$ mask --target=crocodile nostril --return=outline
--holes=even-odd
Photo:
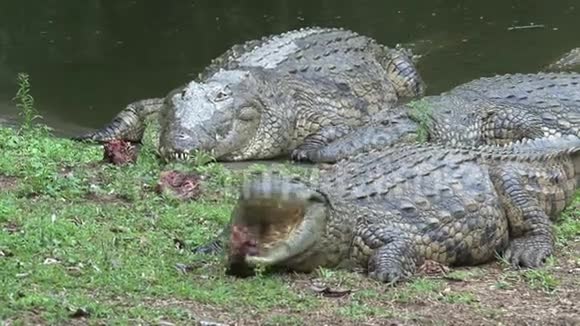
[[[176,138],[180,140],[184,140],[189,139],[189,136],[183,133],[179,133],[181,134],[177,134],[176,137]]]

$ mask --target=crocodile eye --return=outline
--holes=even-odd
[[[227,87],[223,89],[218,91],[215,95],[214,97],[214,101],[218,102],[226,99],[230,96],[231,92],[229,88],[228,89]]]
[[[240,110],[238,117],[238,118],[243,121],[251,121],[259,118],[260,114],[259,113],[255,108],[251,107],[245,107]]]

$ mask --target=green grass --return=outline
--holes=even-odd
[[[192,318],[188,310],[169,304],[175,300],[209,306],[229,312],[250,308],[260,311],[288,307],[297,311],[316,307],[317,301],[287,287],[281,277],[254,278],[242,281],[225,277],[219,260],[203,264],[189,249],[212,238],[228,219],[241,175],[214,163],[190,169],[209,178],[203,195],[198,201],[182,202],[157,195],[152,190],[163,167],[158,162],[151,146],[143,146],[137,165],[119,167],[100,163],[103,148],[51,137],[49,129],[31,123],[36,118],[26,76],[20,75],[21,90],[15,99],[23,111],[24,125],[20,130],[0,128],[0,181],[4,188],[0,195],[0,249],[5,255],[0,260],[0,319],[10,318],[29,318],[31,314],[46,323],[66,323],[77,310],[84,311],[91,318],[123,323],[137,320],[154,323],[162,316],[174,320],[186,321]],[[177,267],[181,265],[195,265],[188,273],[181,273]],[[185,244],[185,249],[176,247],[176,243]]]
[[[410,117],[418,123],[417,138],[416,140],[419,142],[426,142],[429,137],[429,129],[428,124],[431,120],[430,115],[431,108],[429,108],[427,101],[421,99],[409,102],[410,112],[409,110]]]
[[[159,196],[151,190],[161,169],[152,152],[143,151],[137,165],[122,167],[94,164],[102,158],[102,149],[30,131],[24,134],[10,129],[0,129],[0,151],[4,154],[0,160],[1,180],[13,180],[11,188],[0,194],[0,250],[11,254],[0,259],[0,302],[0,319],[18,316],[24,311],[34,311],[41,319],[51,323],[64,323],[75,310],[84,308],[92,318],[125,321],[134,319],[155,323],[157,316],[171,316],[174,320],[192,317],[175,307],[155,307],[155,302],[178,300],[190,301],[233,311],[240,305],[263,311],[276,307],[291,307],[296,310],[314,308],[318,302],[313,298],[303,298],[300,293],[290,290],[280,277],[255,278],[241,281],[224,277],[220,261],[214,261],[186,274],[180,273],[176,266],[180,264],[194,264],[201,259],[188,251],[191,247],[209,240],[228,219],[235,196],[235,186],[240,176],[220,165],[211,163],[197,171],[209,177],[206,193],[198,201],[180,202]],[[219,203],[211,189],[220,189]],[[185,243],[186,250],[176,249],[176,243]],[[150,305],[143,301],[149,297]]]

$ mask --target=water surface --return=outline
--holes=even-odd
[[[77,0],[18,1],[0,0],[0,120],[14,120],[15,110],[11,99],[16,90],[15,79],[18,72],[29,72],[38,110],[59,133],[66,135],[101,126],[128,103],[143,98],[164,96],[171,89],[189,80],[214,58],[233,44],[265,35],[313,25],[344,27],[373,37],[383,44],[413,43],[427,53],[419,67],[428,85],[428,93],[438,93],[458,84],[481,76],[518,72],[534,72],[568,49],[579,46],[580,14],[574,1],[509,1],[501,0],[475,1],[366,0],[362,1],[312,0],[273,1],[269,0],[235,1],[213,0],[209,1]],[[514,26],[527,26],[532,24],[542,26],[538,28],[508,30]]]

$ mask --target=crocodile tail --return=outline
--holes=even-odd
[[[552,135],[539,138],[519,140],[505,145],[485,145],[479,148],[480,153],[491,153],[498,154],[498,157],[505,155],[514,155],[520,159],[527,160],[548,161],[560,157],[568,156],[575,160],[580,160],[580,137],[571,134],[569,135],[556,136]]]
[[[421,76],[412,58],[412,54],[409,49],[401,48],[392,49],[384,47],[387,53],[384,63],[388,78],[393,84],[398,97],[402,99],[410,99],[423,96],[426,90],[426,85]]]
[[[116,139],[120,139],[133,142],[141,142],[145,128],[146,120],[149,116],[160,111],[165,98],[152,98],[138,101],[131,103],[124,109],[118,113],[112,121],[100,129],[78,136],[71,137],[73,140],[84,141],[90,141],[105,142]]]

